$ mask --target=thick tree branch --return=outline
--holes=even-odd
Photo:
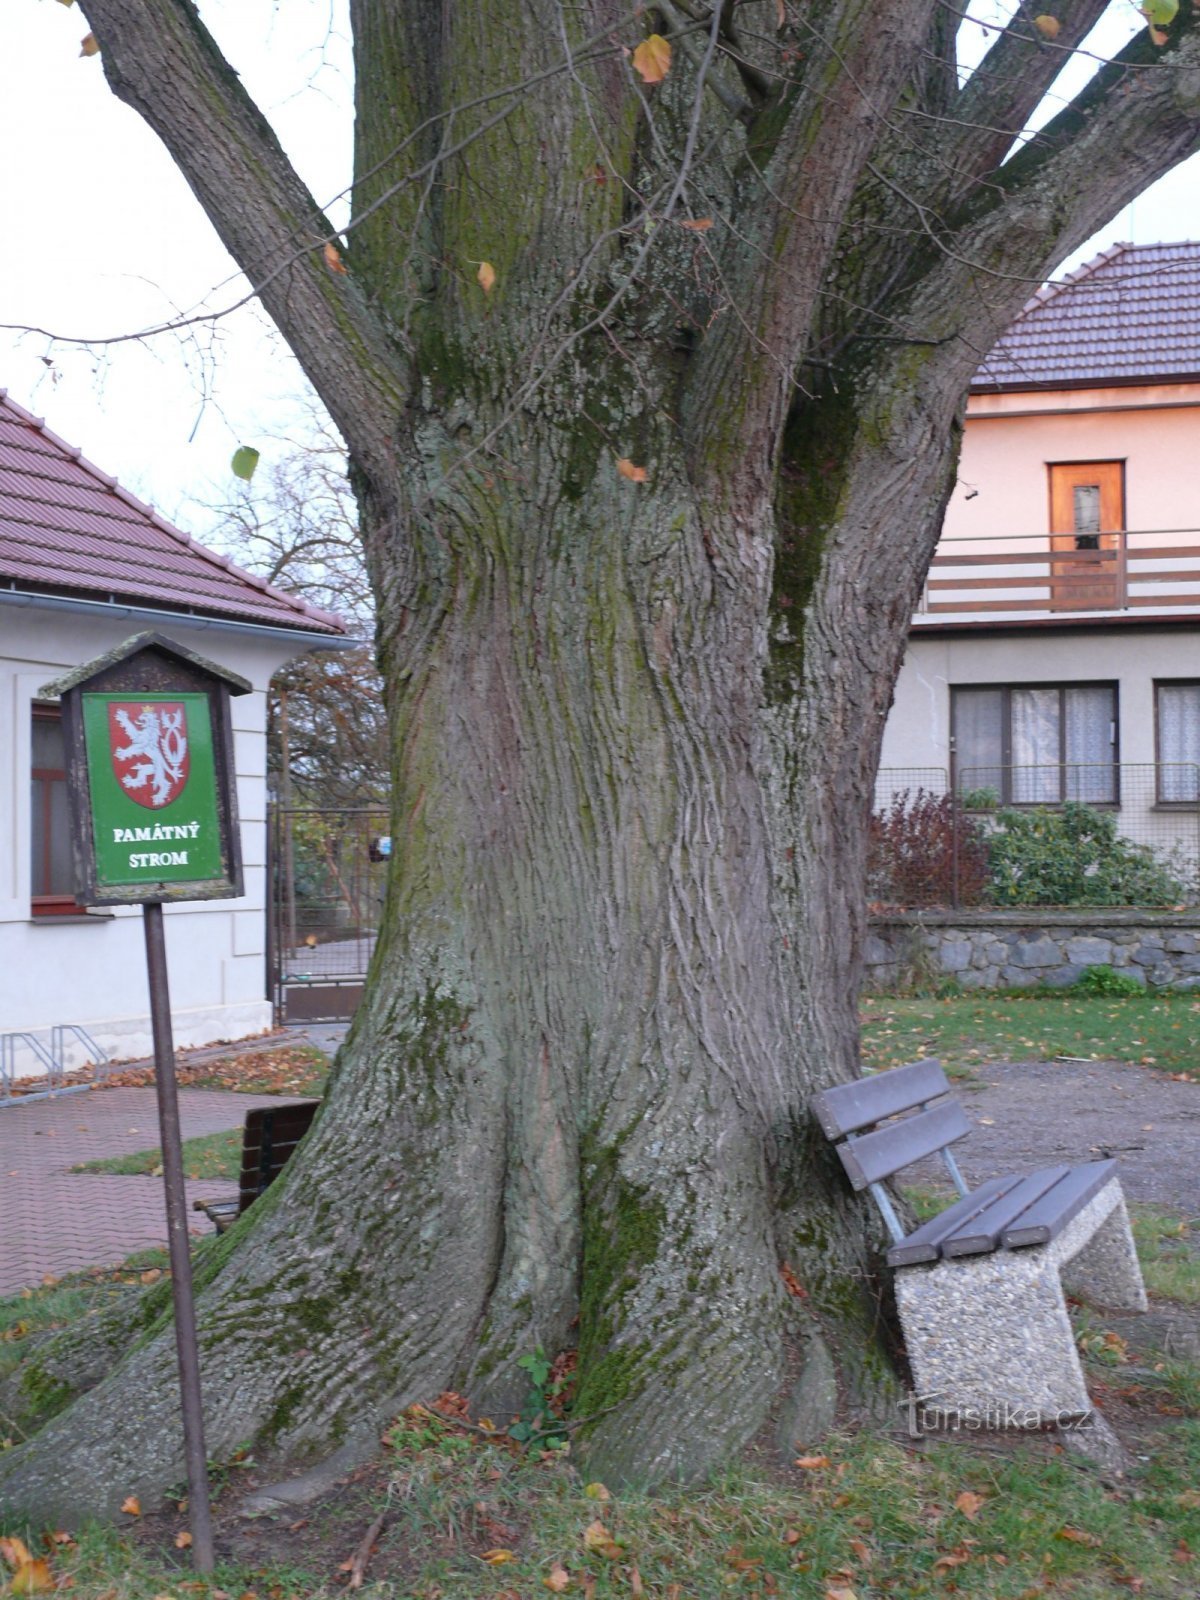
[[[928,33],[933,0],[883,11],[855,0],[833,7],[811,37],[803,82],[761,113],[749,130],[747,198],[740,221],[739,270],[725,274],[734,306],[726,309],[699,349],[683,416],[695,473],[726,495],[735,475],[744,488],[746,510],[768,504],[781,430],[793,390],[795,369],[808,340],[823,278],[837,244],[845,212],[885,119],[907,79]]]
[[[292,167],[275,136],[204,27],[191,0],[86,0],[86,13],[101,47],[106,75],[115,94],[139,113],[162,139],[228,250],[250,281],[337,424],[358,466],[382,482],[393,470],[394,419],[403,403],[406,374],[350,274],[332,273],[321,251],[334,232]]]
[[[1052,41],[1044,37],[1033,24],[1034,7],[1021,6],[964,86],[951,110],[954,120],[937,150],[941,163],[959,170],[959,193],[963,180],[975,180],[998,167],[1076,48],[1089,33],[1109,5],[1109,0],[1069,0],[1054,13],[1061,29]]]

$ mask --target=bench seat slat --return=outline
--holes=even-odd
[[[1116,1174],[1116,1160],[1108,1159],[1083,1165],[1070,1171],[1066,1178],[1038,1200],[1002,1234],[1005,1249],[1046,1243],[1053,1239]]]
[[[946,1257],[956,1257],[995,1252],[998,1247],[1005,1230],[1021,1221],[1024,1213],[1070,1174],[1070,1165],[1061,1164],[1022,1176],[1018,1174],[1010,1188],[972,1218],[964,1218],[961,1224],[948,1231],[942,1243],[941,1254]]]
[[[837,1149],[853,1187],[862,1189],[937,1151],[970,1131],[966,1116],[957,1101],[949,1100],[941,1103],[931,1109],[884,1126],[871,1133],[845,1140]]]
[[[939,1060],[927,1058],[818,1093],[810,1103],[823,1132],[831,1139],[836,1139],[949,1093],[949,1086]]]
[[[1006,1193],[1019,1182],[1018,1176],[991,1178],[970,1194],[954,1203],[889,1248],[886,1260],[891,1267],[934,1261],[939,1258],[941,1240],[958,1225],[969,1220],[987,1207],[993,1199]]]

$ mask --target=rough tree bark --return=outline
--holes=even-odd
[[[786,1437],[795,1389],[832,1348],[853,1404],[875,1406],[889,1392],[873,1269],[877,1237],[810,1136],[804,1106],[814,1089],[856,1071],[855,1004],[864,916],[865,819],[892,684],[954,472],[966,386],[978,360],[1043,276],[1136,192],[1200,144],[1200,51],[1183,14],[1162,49],[1142,35],[1037,139],[1000,165],[1059,59],[1019,15],[966,88],[958,88],[946,9],[929,0],[674,7],[635,20],[608,1],[351,1],[357,64],[356,210],[334,273],[321,254],[332,233],[187,0],[84,0],[113,89],[155,127],[302,362],[346,439],[376,599],[392,741],[397,856],[370,987],[312,1135],[281,1181],[206,1262],[199,1314],[210,1450],[217,1458],[251,1438],[299,1454],[369,1439],[390,1409],[455,1386],[495,1414],[520,1397],[515,1361],[533,1348],[579,1348],[580,1445],[591,1471],[615,1483],[697,1478],[774,1419]],[[0,1463],[0,1492],[12,1504],[69,1517],[180,1476],[170,1331],[154,1324],[102,1382],[51,1356],[34,1381],[69,1406]],[[672,37],[673,64],[660,87],[643,85],[626,53],[652,26]],[[1080,38],[1101,5],[1067,0],[1060,46]],[[808,1296],[785,1292],[786,1261]]]

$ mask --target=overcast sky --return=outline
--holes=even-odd
[[[78,55],[87,22],[79,7],[54,0],[3,0],[0,16],[0,213],[7,219],[6,243],[0,255],[0,320],[88,338],[130,334],[183,310],[221,307],[239,299],[245,287],[156,137],[107,90],[99,58]],[[246,309],[221,322],[214,340],[182,341],[176,336],[81,350],[36,335],[0,332],[0,387],[132,490],[202,536],[209,520],[195,504],[230,492],[229,456],[242,442],[260,447],[266,460],[286,449],[273,436],[304,433],[303,381],[261,314]],[[315,196],[342,224],[345,204],[328,204],[349,182],[351,80],[344,0],[201,0],[201,13],[273,125]],[[1200,169],[1194,160],[1154,187],[1079,254],[1085,259],[1118,238],[1146,242],[1196,235]],[[1110,38],[1144,25],[1131,4],[1118,0],[1109,19]]]

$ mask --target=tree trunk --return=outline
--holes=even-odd
[[[208,1450],[218,1460],[248,1439],[292,1453],[323,1452],[356,1435],[372,1436],[395,1408],[458,1387],[500,1422],[522,1401],[521,1355],[578,1347],[580,1442],[590,1470],[612,1483],[697,1478],[761,1429],[817,1310],[862,1344],[872,1314],[862,1288],[867,1256],[862,1214],[806,1131],[810,1089],[853,1061],[855,922],[827,829],[805,810],[791,845],[773,840],[770,743],[762,713],[774,528],[770,507],[737,537],[707,524],[666,428],[644,433],[648,482],[629,482],[570,413],[542,410],[523,424],[514,470],[440,474],[449,450],[432,415],[414,425],[425,467],[394,485],[409,521],[425,530],[417,562],[396,563],[385,525],[373,529],[394,746],[394,874],[368,991],[313,1132],[280,1181],[220,1247],[199,1301]],[[113,1507],[131,1491],[149,1498],[180,1473],[169,1330],[164,1329],[43,1433],[27,1464],[7,1463],[7,1494],[63,1517]],[[803,876],[810,920],[784,920],[779,884]],[[804,1317],[779,1275],[786,1260],[810,1291]]]
[[[84,0],[110,83],[161,135],[344,433],[376,600],[393,752],[394,870],[368,991],[312,1132],[279,1181],[205,1261],[198,1315],[210,1453],[218,1460],[246,1441],[298,1455],[368,1445],[391,1411],[452,1386],[502,1422],[523,1395],[522,1355],[578,1349],[577,1438],[588,1471],[616,1485],[697,1479],[773,1422],[782,1443],[816,1424],[832,1347],[851,1403],[876,1409],[889,1393],[872,1211],[852,1196],[806,1111],[811,1092],[856,1071],[866,815],[891,690],[953,475],[964,399],[973,368],[1039,280],[1133,193],[1200,144],[1196,32],[1183,11],[1166,48],[1140,40],[1001,169],[1008,128],[1021,129],[1058,65],[1018,12],[965,91],[958,88],[946,12],[931,0],[726,8],[676,30],[669,76],[654,89],[635,73],[611,2],[351,0],[357,54],[355,216],[341,252],[268,128],[186,0]],[[153,1496],[182,1473],[170,1330],[159,1325],[28,1445],[0,1457],[0,1499],[62,1520]],[[60,1401],[94,1377],[73,1351],[46,1354],[31,1387]],[[1071,0],[1063,38],[1082,37],[1099,0]]]

